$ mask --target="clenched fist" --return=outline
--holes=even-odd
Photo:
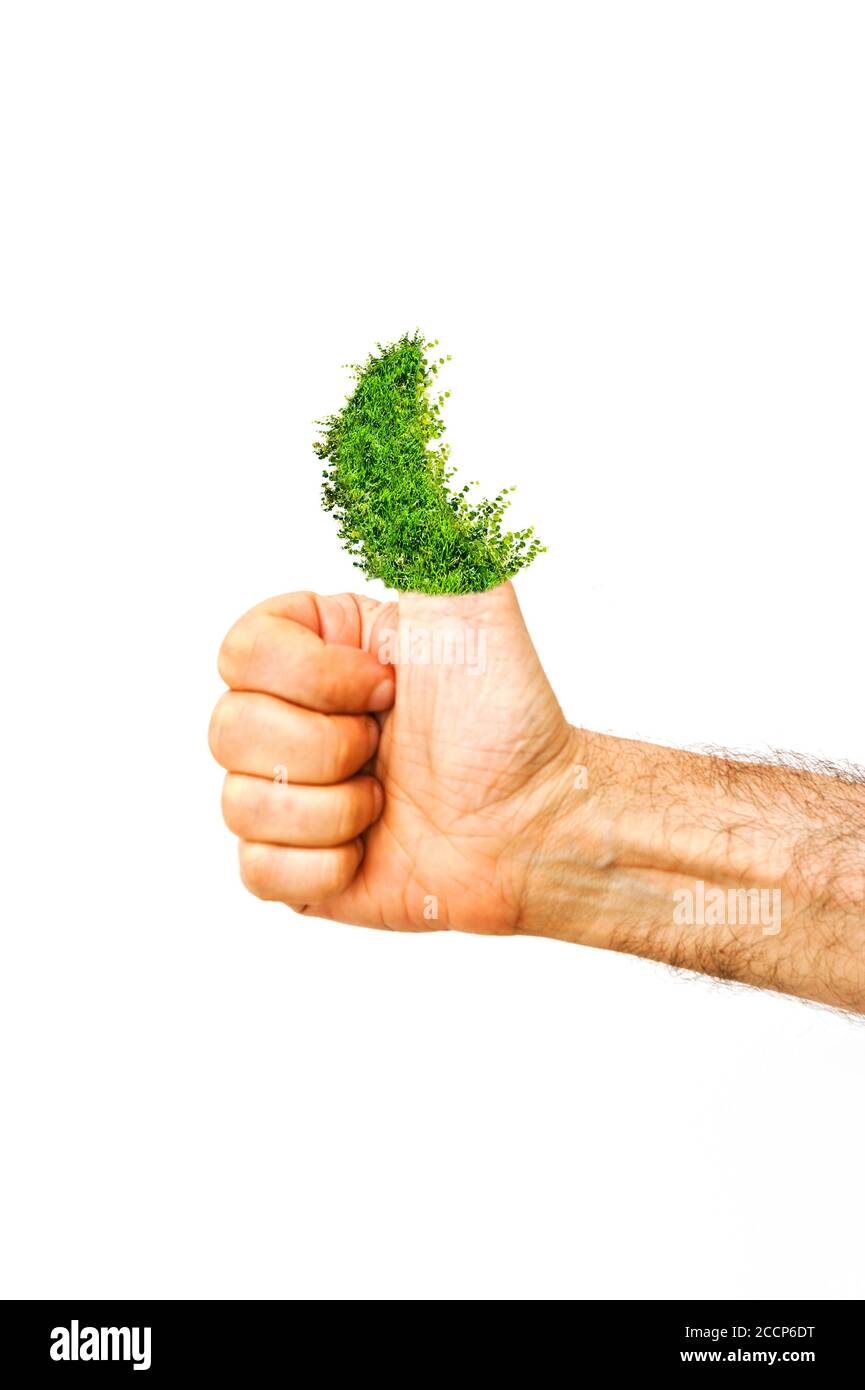
[[[348,594],[328,598],[300,592],[265,602],[240,619],[224,638],[218,670],[229,687],[216,706],[209,731],[212,753],[227,772],[223,796],[224,820],[239,838],[242,881],[253,893],[319,917],[394,930],[453,928],[480,933],[509,933],[523,928],[537,860],[544,854],[544,835],[573,786],[576,736],[565,720],[529,639],[511,584],[484,593],[450,597],[409,594],[387,604]]]

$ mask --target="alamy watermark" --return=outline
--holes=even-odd
[[[80,1326],[78,1319],[72,1319],[70,1327],[60,1326],[53,1328],[51,1333],[50,1356],[53,1361],[120,1361],[131,1362],[133,1371],[149,1370],[151,1365],[151,1327]]]
[[[781,931],[781,890],[777,888],[731,888],[726,890],[714,887],[707,889],[703,880],[696,880],[693,888],[678,889],[673,892],[674,907],[673,920],[675,925],[694,926],[734,925],[760,927],[763,936],[775,936]]]
[[[403,665],[464,666],[472,675],[486,670],[486,631],[461,624],[452,628],[411,623],[406,621],[401,623],[398,629],[383,628],[379,634],[378,659],[382,664]]]

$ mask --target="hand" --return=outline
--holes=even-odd
[[[404,595],[388,604],[349,594],[324,598],[302,592],[268,601],[252,610],[231,629],[220,650],[219,669],[230,689],[214,710],[210,734],[213,754],[227,771],[223,800],[225,823],[240,837],[241,876],[251,892],[323,918],[395,930],[449,929],[508,934],[521,928],[545,828],[572,787],[576,736],[565,720],[536,656],[510,583],[485,593],[457,596]]]
[[[408,595],[385,605],[347,594],[329,599],[301,593],[262,604],[231,629],[220,652],[220,669],[231,689],[216,706],[210,731],[213,753],[227,770],[223,812],[239,838],[242,878],[252,892],[321,917],[396,930],[455,928],[484,933],[524,932],[633,953],[682,967],[865,1012],[865,780],[842,769],[835,777],[801,767],[768,767],[623,740],[568,727],[538,662],[509,583],[486,593],[455,597]]]

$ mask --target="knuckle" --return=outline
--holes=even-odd
[[[341,781],[345,775],[351,759],[352,741],[350,731],[342,719],[334,719],[329,723],[324,741],[324,761],[323,778],[330,783]]]
[[[372,748],[369,731],[362,717],[354,716],[334,716],[332,722],[329,742],[331,762],[331,780],[340,781],[356,772],[371,754]]]
[[[363,719],[352,719],[348,732],[348,750],[346,764],[346,770],[349,775],[356,773],[366,760],[371,752],[368,730]]]
[[[240,877],[245,888],[256,897],[266,900],[272,899],[275,895],[275,881],[272,857],[267,846],[241,840],[239,848]]]
[[[230,692],[226,692],[219,699],[213,711],[210,722],[208,734],[209,747],[216,761],[224,765],[224,761],[228,750],[232,727],[234,720],[234,707]]]
[[[335,839],[339,843],[349,840],[357,833],[358,825],[360,818],[358,810],[358,795],[352,788],[346,795],[340,797],[335,819]]]
[[[345,777],[351,765],[352,753],[352,740],[350,734],[342,727],[338,733],[335,741],[333,761],[331,770],[334,782]]]
[[[339,673],[332,665],[325,661],[320,664],[317,681],[319,697],[324,705],[328,708],[338,708],[341,699],[342,691]]]
[[[220,648],[217,664],[220,676],[230,686],[243,686],[249,666],[256,639],[256,621],[248,616],[237,621],[226,635]]]
[[[337,817],[337,837],[339,844],[353,839],[370,823],[373,817],[374,797],[371,779],[363,778],[347,787],[345,796],[341,797]]]
[[[341,845],[357,833],[357,795],[354,787],[347,787],[339,789],[332,816],[331,826],[332,840],[333,844]]]
[[[336,896],[344,890],[353,877],[359,862],[359,853],[357,843],[353,841],[330,855],[327,869],[323,875],[322,896],[325,899]]]
[[[231,832],[239,836],[246,834],[252,823],[250,797],[244,779],[236,775],[229,773],[224,780],[222,794],[222,813],[225,824]]]

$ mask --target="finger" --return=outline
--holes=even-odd
[[[281,610],[276,614],[263,606],[242,617],[227,634],[219,654],[219,672],[231,689],[264,692],[319,711],[353,713],[367,710],[379,712],[391,706],[394,696],[394,669],[360,646],[363,624],[356,600],[349,595],[326,599],[299,593],[278,601]]]
[[[351,883],[363,856],[363,843],[357,840],[334,848],[305,848],[280,846],[240,840],[239,853],[241,878],[246,888],[258,898],[281,901],[291,905],[301,905],[325,901],[342,893]]]
[[[381,811],[383,795],[380,783],[370,776],[359,776],[335,786],[303,786],[230,773],[225,779],[222,801],[223,815],[228,828],[241,839],[302,847],[324,847],[341,845],[356,838],[376,820]]]
[[[324,784],[340,782],[355,774],[373,754],[379,739],[379,726],[371,715],[327,715],[302,709],[265,694],[228,691],[217,703],[210,724],[210,747],[216,760],[228,771],[307,784]]]

